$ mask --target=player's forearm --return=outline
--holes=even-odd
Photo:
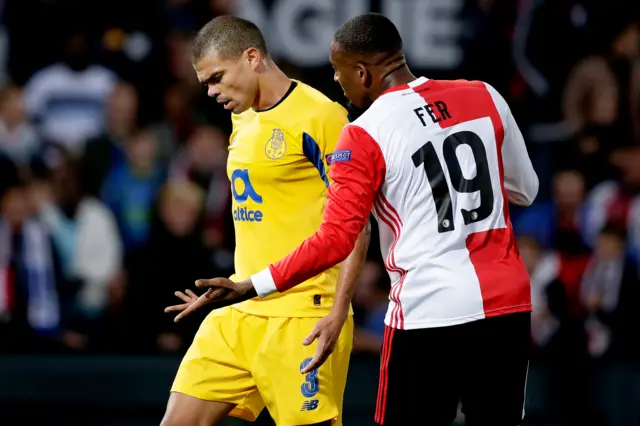
[[[360,273],[365,264],[371,235],[371,227],[370,222],[367,222],[363,230],[358,237],[355,247],[349,256],[342,264],[336,290],[336,294],[334,304],[332,308],[332,313],[343,316],[348,314],[351,302]]]
[[[251,280],[259,296],[264,297],[272,293],[285,291],[311,278],[344,261],[354,249],[358,237],[364,226],[365,220],[361,221],[353,221],[347,224],[342,224],[338,222],[324,222],[321,227],[314,235],[303,242],[299,247],[286,257],[271,265],[266,269],[252,276]]]

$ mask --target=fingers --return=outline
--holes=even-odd
[[[226,278],[215,278],[211,279],[202,279],[195,282],[196,287],[201,288],[216,287],[233,288],[234,283],[230,280]]]
[[[197,307],[193,307],[197,305],[197,302],[196,302],[192,304],[187,306],[186,309],[185,309],[174,318],[174,322],[176,323],[180,321],[183,318],[191,313],[197,309]]]
[[[198,295],[193,292],[192,290],[188,289],[186,289],[184,293],[179,291],[174,292],[175,296],[179,297],[182,300],[187,303],[191,303],[192,302],[198,298]]]
[[[216,297],[219,296],[223,289],[218,289],[214,290],[210,288],[206,293],[201,296],[194,301],[190,301],[190,303],[185,304],[186,308],[179,314],[174,318],[174,322],[178,322],[186,316],[199,309],[203,306],[209,303],[216,301]]]
[[[310,334],[305,337],[302,342],[303,345],[306,346],[310,345],[314,340],[318,338],[319,335],[321,330],[318,326],[314,326]]]
[[[310,363],[303,369],[301,371],[302,374],[305,374],[318,368],[324,363],[330,354],[329,348],[319,345]]]
[[[173,293],[175,294],[174,295],[181,299],[183,301],[187,303],[191,302],[193,300],[188,296],[183,293],[184,292],[177,291]],[[189,291],[190,290],[185,291],[188,293]],[[197,296],[196,297],[197,299]]]
[[[181,311],[185,309],[189,306],[189,302],[184,304],[170,306],[165,308],[164,312],[167,313],[179,311]]]
[[[206,299],[202,296],[199,298],[194,302],[190,304],[179,314],[174,318],[174,322],[178,322],[183,318],[198,309],[202,306],[207,303]]]

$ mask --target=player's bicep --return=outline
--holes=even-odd
[[[383,155],[378,144],[365,130],[358,126],[351,125],[344,128],[334,151],[331,156],[332,167],[330,173],[333,183],[330,189],[329,201],[340,200],[340,205],[358,212],[359,220],[368,219],[372,204],[384,180],[385,172],[385,163]],[[343,216],[348,212],[341,212]],[[333,214],[330,210],[327,214]]]

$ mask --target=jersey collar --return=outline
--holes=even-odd
[[[406,84],[392,87],[384,91],[381,95],[382,96],[389,93],[412,89],[423,84],[427,82],[429,80],[425,77],[420,77]]]

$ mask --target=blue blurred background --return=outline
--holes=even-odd
[[[328,47],[335,29],[349,17],[372,10],[391,16],[403,35],[407,57],[414,72],[431,78],[484,80],[498,89],[509,102],[523,132],[541,183],[540,195],[531,208],[512,210],[522,256],[532,277],[534,357],[528,379],[526,425],[640,425],[640,97],[640,26],[638,2],[611,0],[0,0],[0,425],[158,425],[176,368],[200,321],[197,316],[177,327],[162,309],[175,301],[172,291],[188,289],[196,278],[228,275],[233,269],[233,225],[225,167],[230,116],[206,96],[190,65],[190,41],[199,27],[216,15],[232,13],[254,20],[264,32],[273,56],[290,77],[309,83],[339,102],[344,102],[328,61]],[[373,425],[380,347],[389,285],[374,234],[370,255],[354,300],[357,335],[345,401],[345,425]],[[272,424],[266,411],[257,424]]]

